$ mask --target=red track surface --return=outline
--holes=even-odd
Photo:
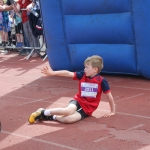
[[[0,120],[2,125],[2,129],[0,133],[0,150],[34,150],[32,149],[40,150],[150,150],[150,81],[143,78],[127,76],[112,76],[104,75],[110,84],[111,90],[115,100],[116,106],[116,115],[109,118],[104,118],[103,115],[109,110],[109,106],[104,95],[103,94],[102,99],[98,109],[94,112],[92,117],[87,118],[79,122],[72,124],[63,124],[56,122],[43,122],[30,125],[27,120],[31,113],[41,107],[45,108],[64,107],[68,104],[68,102],[74,95],[77,91],[77,82],[67,78],[61,77],[45,77],[40,73],[42,66],[49,65],[48,62],[44,62],[39,58],[32,58],[28,60],[21,56],[19,56],[15,53],[11,53],[7,55],[0,55]]]

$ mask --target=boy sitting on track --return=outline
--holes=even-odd
[[[48,76],[61,76],[70,77],[74,79],[79,81],[78,94],[76,94],[72,100],[71,100],[66,108],[55,108],[44,110],[43,108],[39,108],[36,112],[33,112],[30,116],[28,120],[30,124],[34,123],[37,120],[55,120],[64,123],[73,123],[92,115],[92,114],[97,108],[99,104],[101,97],[102,92],[106,95],[109,102],[110,108],[110,112],[104,115],[104,117],[109,117],[113,115],[115,115],[115,106],[113,97],[110,91],[109,85],[105,78],[103,78],[100,74],[101,69],[102,71],[103,65],[103,61],[101,57],[97,55],[92,55],[94,56],[89,57],[84,61],[84,65],[85,67],[84,71],[78,72],[71,72],[66,70],[54,71],[50,68],[49,70],[47,66],[42,69],[42,73]]]

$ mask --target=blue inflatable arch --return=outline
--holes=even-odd
[[[42,12],[44,29],[47,45],[47,49],[48,57],[51,67],[55,70],[66,69],[71,71],[82,70],[84,69],[83,63],[85,59],[89,56],[94,55],[99,55],[103,58],[104,62],[104,68],[102,71],[103,73],[120,74],[127,74],[138,75],[143,76],[150,79],[150,11],[150,0],[41,0],[40,3]]]

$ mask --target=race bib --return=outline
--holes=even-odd
[[[96,98],[98,90],[98,84],[94,83],[90,83],[82,82],[81,85],[81,96],[84,97],[89,97]]]

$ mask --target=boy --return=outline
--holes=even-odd
[[[72,72],[65,70],[58,71],[54,71],[50,68],[49,70],[47,66],[42,69],[42,73],[48,76],[61,76],[70,77],[74,79],[79,81],[78,94],[75,95],[73,100],[70,101],[68,107],[64,108],[54,108],[46,110],[42,108],[39,109],[35,112],[30,115],[29,120],[28,118],[29,123],[33,123],[37,120],[56,120],[63,123],[73,123],[92,115],[93,111],[95,111],[97,108],[99,104],[102,92],[103,91],[106,95],[108,99],[110,106],[110,112],[104,115],[104,117],[109,117],[115,114],[115,107],[114,100],[110,91],[110,89],[108,83],[105,78],[104,78],[99,74],[103,67],[103,61],[101,57],[97,55],[92,55],[94,56],[89,57],[84,61],[84,65],[85,67],[84,72]]]

